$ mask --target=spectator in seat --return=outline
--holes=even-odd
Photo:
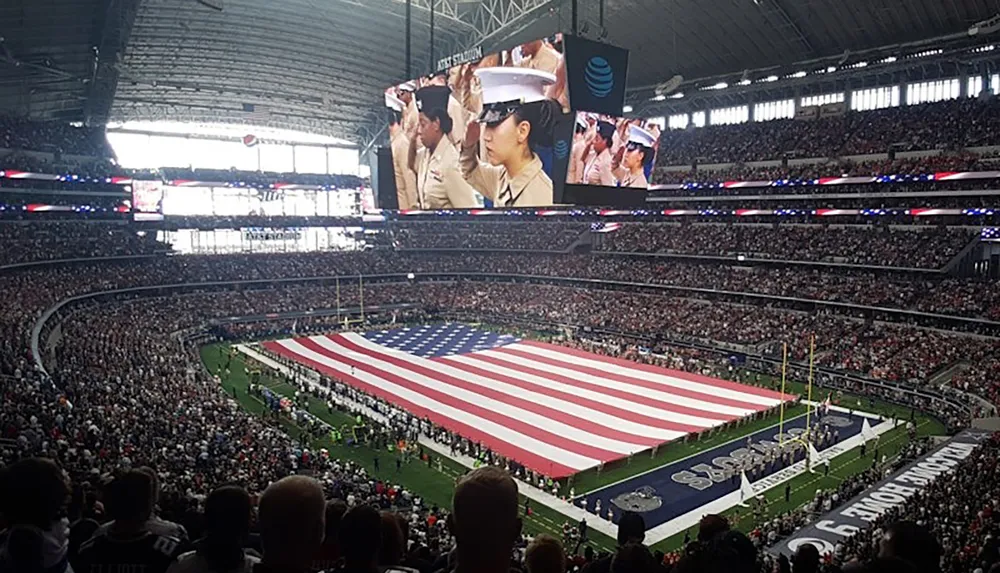
[[[897,559],[907,563],[920,573],[935,573],[940,571],[941,546],[933,534],[926,528],[911,521],[899,521],[889,525],[885,530],[880,545],[879,557],[883,559]]]
[[[338,565],[341,555],[341,549],[339,541],[339,530],[342,519],[347,510],[347,505],[343,500],[335,499],[327,502],[325,516],[325,538],[317,556],[312,565],[313,571],[333,570]]]
[[[646,525],[642,516],[633,512],[625,512],[620,519],[618,527],[617,542],[618,547],[621,548],[631,543],[641,544],[644,541]],[[608,573],[611,567],[611,563],[614,557],[608,556],[592,563],[586,567],[585,573]]]
[[[310,477],[291,475],[269,485],[260,498],[258,513],[258,519],[263,555],[262,561],[254,567],[254,573],[309,573],[313,559],[320,549],[325,533],[325,495],[320,483]]]
[[[525,566],[528,573],[565,573],[567,560],[562,545],[559,540],[550,535],[540,534],[528,545],[525,556]]]
[[[152,515],[154,500],[154,485],[149,473],[139,470],[130,470],[117,478],[109,485],[105,494],[110,515],[114,520],[107,529],[98,531],[91,539],[81,545],[79,554],[72,564],[74,569],[81,572],[114,571],[142,571],[146,573],[164,573],[177,556],[184,549],[182,540],[150,532],[146,526]]]
[[[187,544],[189,540],[187,531],[182,525],[169,521],[161,519],[155,515],[156,505],[159,501],[160,487],[159,478],[154,470],[149,467],[140,467],[135,470],[141,472],[149,476],[152,486],[153,514],[143,526],[145,530],[160,536],[178,539]],[[98,529],[98,533],[106,533],[113,523],[105,523]]]
[[[52,460],[41,458],[26,458],[0,471],[0,573],[10,573],[28,571],[42,573],[62,573],[73,570],[69,567],[68,556],[70,530],[66,513],[70,498],[70,489],[65,474]]]
[[[486,466],[475,470],[459,480],[453,498],[453,512],[449,517],[449,528],[456,541],[457,562],[454,570],[458,573],[507,573],[514,545],[520,538],[522,523],[518,515],[518,489],[513,479],[501,469],[493,466]]]
[[[253,510],[250,497],[247,491],[241,487],[233,485],[218,487],[210,493],[206,499],[204,508],[205,536],[195,543],[195,550],[180,555],[175,563],[168,569],[168,573],[250,573],[254,565],[260,561],[257,557],[247,554],[244,549],[248,540]]]
[[[339,573],[377,573],[379,569],[379,556],[383,541],[382,519],[378,511],[370,505],[357,505],[346,512],[342,518],[339,534],[340,543],[344,560],[344,566]]]

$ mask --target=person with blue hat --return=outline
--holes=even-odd
[[[590,134],[591,139],[588,150],[584,152],[583,157],[590,157],[584,168],[583,183],[588,185],[609,186],[615,186],[615,180],[612,170],[612,160],[611,151],[615,130],[614,124],[604,120],[599,120],[596,125],[596,131]],[[592,149],[593,155],[589,155]]]
[[[396,184],[398,210],[418,209],[417,197],[416,174],[409,166],[408,160],[410,141],[405,132],[402,123],[402,113],[405,108],[405,103],[393,94],[386,92],[385,97],[386,106],[390,111],[389,132],[395,184]]]
[[[556,81],[555,76],[547,72],[524,68],[497,67],[479,69],[474,72],[482,87],[483,109],[477,121],[469,125],[461,155],[462,168],[466,178],[478,192],[499,207],[551,206],[554,200],[552,180],[544,170],[536,149],[543,147],[551,147],[553,143],[553,130],[562,112],[558,103],[545,97],[545,89]],[[480,149],[480,131],[486,149]]]
[[[453,121],[447,110],[451,90],[446,86],[425,86],[415,93],[419,113],[419,131],[411,139],[407,166],[417,173],[417,200],[420,209],[435,209],[469,208],[478,206],[473,189],[463,176],[458,152],[447,136],[453,128]],[[418,143],[424,146],[418,150]]]
[[[649,131],[635,124],[629,124],[629,135],[626,145],[620,150],[615,162],[614,173],[619,182],[620,187],[638,188],[647,189],[648,181],[644,171],[653,163],[655,156],[654,148],[656,141],[655,136]]]

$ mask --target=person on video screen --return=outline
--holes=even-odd
[[[407,166],[417,173],[417,198],[420,209],[435,209],[468,208],[477,206],[472,187],[463,179],[457,149],[446,139],[453,127],[451,118],[447,111],[450,89],[445,86],[426,86],[415,92],[419,112],[419,127],[416,133],[412,134]],[[418,143],[423,145],[423,149],[417,150]]]
[[[398,86],[396,90],[396,96],[404,105],[402,113],[402,126],[405,133],[413,133],[418,129],[419,113],[416,108],[416,101],[413,94],[416,90],[416,83],[412,81],[408,81]]]
[[[590,127],[585,117],[581,114],[577,114],[574,130],[574,134],[566,181],[567,184],[580,184],[583,179],[583,170],[585,159],[584,154],[586,150],[586,135],[589,128]]]
[[[475,72],[482,86],[483,110],[478,120],[469,125],[461,155],[462,170],[467,180],[484,196],[500,207],[549,206],[553,204],[553,182],[545,172],[537,151],[538,147],[551,147],[555,123],[561,114],[559,104],[545,97],[544,90],[556,80],[552,74],[536,70],[500,67],[480,69]],[[481,129],[485,150],[482,156],[486,161],[480,161],[479,145]]]
[[[596,123],[596,130],[590,134],[590,141],[587,150],[583,153],[583,157],[589,157],[584,169],[584,184],[600,186],[615,186],[615,180],[612,170],[612,159],[611,150],[615,129],[614,124],[601,120]]]
[[[523,44],[519,48],[520,57],[517,61],[518,66],[543,71],[553,74],[557,79],[552,85],[546,87],[546,98],[557,100],[564,111],[569,109],[568,95],[566,88],[566,76],[563,55],[544,40],[539,39]]]
[[[645,189],[649,186],[646,174],[654,159],[655,136],[651,132],[631,123],[628,127],[629,135],[626,143],[615,158],[614,176],[618,179],[620,187],[639,188]]]
[[[448,97],[446,110],[452,121],[452,129],[448,136],[448,140],[457,148],[461,145],[465,138],[465,132],[468,121],[468,118],[464,107],[456,98],[454,92],[450,92]],[[442,71],[429,76],[425,83],[425,86],[443,86],[452,87],[449,83],[449,71]]]
[[[418,208],[417,198],[416,175],[410,168],[408,164],[410,141],[403,128],[402,121],[402,112],[405,108],[405,103],[390,93],[385,94],[386,106],[390,109],[389,127],[390,145],[397,195],[398,209],[405,210]]]

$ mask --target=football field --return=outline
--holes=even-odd
[[[626,509],[643,513],[650,532],[646,542],[664,550],[676,548],[683,534],[703,513],[727,513],[732,515],[739,500],[739,482],[719,473],[732,459],[747,455],[747,436],[758,453],[776,439],[778,416],[773,411],[757,412],[755,419],[715,426],[695,439],[673,440],[657,448],[608,458],[613,463],[601,472],[596,467],[575,473],[574,481],[565,481],[561,496],[567,497],[572,487],[577,498],[567,501],[551,498],[545,503],[532,502],[533,514],[525,520],[529,529],[560,535],[563,521],[577,521],[580,515],[588,515],[588,523],[607,518],[593,513],[599,499],[604,513],[612,506],[616,517]],[[870,460],[858,460],[862,412],[833,411],[819,423],[838,429],[838,440],[819,453],[833,462],[831,472],[808,473],[803,462],[790,466],[769,466],[754,475],[755,492],[766,499],[771,516],[794,508],[811,499],[816,487],[835,487],[840,480],[871,467]],[[411,461],[395,479],[442,507],[448,507],[455,477],[465,469],[453,460],[442,460],[443,464],[426,465]],[[243,368],[254,363],[237,354],[229,374],[219,375],[225,388],[237,390],[237,397],[244,407],[261,409],[249,396],[239,396],[239,387],[246,383]],[[903,427],[881,426],[873,417],[870,425],[879,429],[881,450],[891,458],[906,442]],[[351,447],[321,442],[335,456],[354,460],[371,471],[373,454],[363,445]],[[346,413],[329,411],[315,400],[309,409],[319,420],[339,428]],[[785,434],[793,434],[804,426],[803,405],[787,407]],[[282,396],[295,393],[278,372],[270,372],[263,378],[263,384]],[[219,372],[225,352],[217,346],[203,348],[203,360],[213,373]],[[910,411],[887,404],[866,401],[864,409],[882,415],[904,417]],[[511,384],[516,377],[510,376],[501,382],[518,389],[519,407],[529,404],[527,381],[521,387]],[[917,420],[920,434],[940,432],[940,424],[922,417]],[[356,376],[365,366],[357,355],[340,358],[357,360],[352,364],[346,363],[345,370],[354,367]],[[595,532],[595,543],[600,547],[614,546],[611,538]],[[753,525],[746,514],[737,520],[737,525],[745,530]],[[778,395],[765,389],[739,385],[756,391],[757,396]],[[792,485],[792,494],[786,503],[783,493],[785,483]],[[653,388],[633,389],[631,396],[639,396]],[[789,392],[802,392],[802,386],[789,383]],[[589,374],[596,384],[601,373]],[[497,351],[495,346],[473,352]],[[274,342],[263,344],[263,348],[274,348]],[[508,358],[509,365],[525,367]],[[392,359],[400,359],[397,353],[390,353]],[[590,357],[577,356],[578,363]],[[498,392],[495,380],[490,389]],[[522,376],[538,374],[520,371]],[[845,395],[845,401],[856,399]]]

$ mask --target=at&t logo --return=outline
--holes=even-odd
[[[612,68],[606,59],[600,56],[594,56],[588,62],[585,69],[585,82],[591,94],[597,98],[602,98],[606,97],[613,91],[614,85],[614,74]]]

